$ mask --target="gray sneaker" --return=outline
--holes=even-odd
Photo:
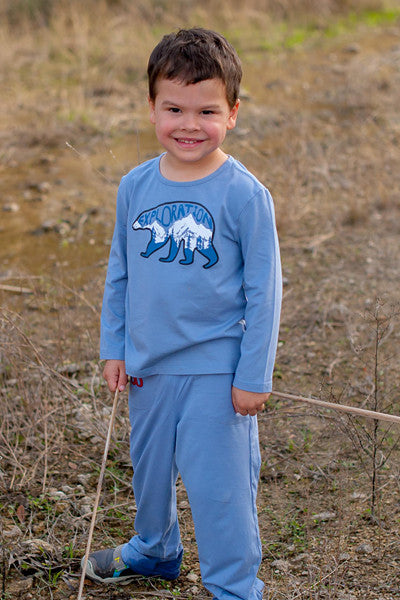
[[[121,554],[122,544],[114,549],[99,550],[89,555],[85,575],[90,579],[98,583],[107,584],[127,584],[134,580],[144,576],[136,573],[127,566],[123,561]],[[84,556],[81,562],[81,568],[83,568]]]

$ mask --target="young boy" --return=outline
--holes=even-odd
[[[272,389],[272,374],[277,342],[281,297],[281,271],[272,200],[267,189],[236,160],[220,149],[227,131],[235,127],[239,106],[240,62],[234,48],[218,33],[198,28],[166,35],[151,53],[148,67],[150,118],[165,153],[140,165],[122,178],[117,197],[117,217],[105,287],[101,327],[101,358],[107,360],[103,373],[111,391],[124,390],[130,376],[129,403],[131,426],[130,450],[134,470],[133,485],[137,508],[135,527],[137,533],[129,542],[118,547],[95,552],[89,556],[87,576],[101,583],[126,583],[139,574],[173,579],[179,576],[183,551],[177,518],[175,483],[180,472],[190,500],[203,582],[217,600],[237,599],[253,600],[262,598],[263,583],[256,577],[262,556],[255,505],[260,462],[256,414],[263,409]]]

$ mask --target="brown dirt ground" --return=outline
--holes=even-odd
[[[143,117],[145,108],[137,91],[133,99],[128,86],[92,93],[92,125],[71,123],[62,128],[51,118],[47,130],[32,127],[29,116],[35,104],[40,126],[60,99],[49,97],[45,108],[45,89],[21,105],[7,104],[14,123],[1,131],[4,142],[1,191],[4,211],[1,280],[6,284],[29,287],[34,294],[19,295],[0,290],[1,309],[0,338],[1,435],[0,490],[2,566],[2,599],[76,599],[80,558],[84,551],[110,405],[97,363],[98,315],[113,214],[113,200],[120,175],[137,162],[136,127],[139,131],[140,161],[158,150]],[[372,408],[399,414],[398,328],[400,209],[400,172],[399,167],[400,27],[359,27],[351,33],[268,54],[249,49],[242,57],[248,68],[239,126],[225,145],[269,186],[275,199],[284,274],[284,301],[274,389]],[[268,410],[258,418],[263,463],[258,502],[264,557],[260,574],[266,583],[265,599],[393,600],[400,597],[398,427],[350,418],[333,411],[317,411],[306,404],[272,399]],[[110,453],[93,548],[121,543],[130,535],[134,513],[130,481],[126,406],[122,400]],[[178,484],[178,500],[185,554],[182,574],[174,584],[142,581],[117,591],[86,583],[85,599],[207,598],[201,583],[190,511],[182,484]],[[378,469],[375,515],[371,515],[371,480],[373,459]],[[82,154],[63,148],[66,139]],[[98,133],[108,128],[119,135]],[[133,110],[136,120],[134,127],[129,117]],[[111,114],[118,120],[111,128]]]

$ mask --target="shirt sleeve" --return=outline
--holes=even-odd
[[[110,359],[125,360],[125,311],[127,287],[127,219],[128,207],[127,196],[123,178],[117,193],[117,203],[116,220],[109,259],[102,306],[100,333],[100,359]]]
[[[281,303],[282,299],[282,277],[278,239],[272,198],[267,189],[264,188],[246,204],[239,217],[238,224],[239,237],[244,265],[243,286],[247,302],[245,312],[245,328],[240,349],[240,356],[235,375],[233,385],[242,390],[253,392],[272,392],[272,378],[278,338]]]

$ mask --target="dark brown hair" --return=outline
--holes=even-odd
[[[193,28],[191,29],[182,29],[176,32],[164,36],[151,53],[148,64],[149,97],[154,102],[157,92],[157,79],[162,78],[173,80],[177,80],[186,84],[193,84],[207,79],[218,78],[225,84],[227,101],[231,109],[238,99],[242,70],[240,60],[233,46],[219,33],[201,28]]]

